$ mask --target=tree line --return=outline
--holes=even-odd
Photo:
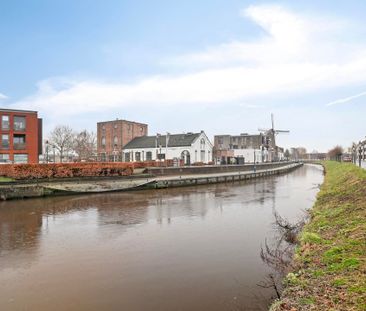
[[[50,160],[49,159],[49,154],[51,153],[51,149],[55,151],[59,156],[60,162],[62,162],[66,154],[68,156],[71,155],[74,160],[83,161],[89,161],[95,159],[96,155],[97,145],[97,138],[95,133],[86,129],[79,132],[74,131],[72,128],[66,125],[58,125],[50,132],[48,141],[46,139],[45,149],[46,147],[46,161]]]

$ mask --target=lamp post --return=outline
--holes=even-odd
[[[256,153],[254,148],[254,165],[253,168],[255,174],[256,172]]]
[[[49,142],[50,141],[46,140],[46,162],[48,165],[49,161]]]
[[[159,158],[158,153],[159,155],[158,146],[158,140],[161,135],[158,133],[156,133],[155,143],[156,153],[156,160],[160,159]]]
[[[352,154],[352,163],[355,164],[356,164],[356,149],[357,151],[355,143],[352,143],[352,148],[351,146]]]
[[[169,137],[170,133],[168,131],[166,134],[166,147],[165,160],[166,168],[168,165],[168,161],[167,163],[168,157],[168,147]]]

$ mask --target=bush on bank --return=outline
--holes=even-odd
[[[297,248],[294,259],[295,269],[284,279],[285,289],[280,300],[275,302],[271,307],[271,311],[289,310],[293,311],[312,310],[322,311],[341,310],[366,310],[366,170],[361,169],[350,163],[325,162],[325,179],[311,213],[311,220],[304,228],[299,239],[300,243]]]
[[[28,179],[59,178],[74,177],[114,176],[128,176],[132,174],[134,167],[132,163],[79,163],[35,164],[8,164],[0,166],[0,176],[21,180]]]
[[[76,177],[114,176],[128,176],[134,173],[134,169],[141,169],[149,167],[163,167],[184,166],[183,160],[176,161],[169,159],[168,160],[156,161],[130,162],[87,162],[65,163],[32,164],[8,164],[0,165],[0,177],[20,180],[31,179],[57,178]],[[207,164],[201,163],[197,165],[202,166]]]

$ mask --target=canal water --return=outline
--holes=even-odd
[[[295,221],[301,218],[304,210],[311,207],[323,178],[321,166],[306,165],[288,174],[251,181],[163,190],[48,198],[5,202],[0,203],[0,310],[129,310],[265,310],[273,291],[258,286],[270,270],[260,259],[261,244],[275,236],[274,209],[283,217]]]

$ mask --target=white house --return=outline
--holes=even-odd
[[[173,160],[183,160],[185,165],[189,165],[198,162],[208,163],[212,161],[212,156],[213,146],[204,132],[203,130],[199,133],[169,134],[165,135],[147,136],[137,137],[128,143],[123,148],[123,161],[130,162],[165,160],[163,159]]]
[[[244,158],[245,163],[251,163],[255,162],[259,163],[268,161],[268,151],[264,149],[265,150],[260,149],[248,148],[246,149],[233,149],[234,155],[234,157],[240,157]]]

